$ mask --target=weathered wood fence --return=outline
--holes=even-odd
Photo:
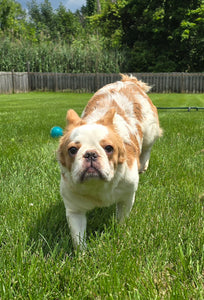
[[[28,78],[28,73],[26,72],[0,72],[0,94],[5,93],[14,93],[27,92],[29,91]]]
[[[93,74],[89,73],[72,74],[68,73],[43,73],[21,72],[0,72],[0,94],[5,93],[15,93],[33,91],[61,91],[94,92],[106,84],[120,80],[120,74],[107,74],[97,73]],[[139,79],[149,84],[152,88],[151,92],[162,93],[204,93],[204,73],[131,73]]]

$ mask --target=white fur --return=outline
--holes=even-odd
[[[82,145],[77,154],[73,164],[72,165],[72,180],[74,184],[78,183],[79,181],[81,170],[82,170],[83,158],[84,155],[87,151],[96,150],[100,157],[100,162],[103,167],[102,172],[104,176],[107,181],[110,181],[114,175],[113,165],[112,167],[109,163],[106,155],[104,149],[100,146],[99,142],[105,138],[108,134],[108,131],[106,127],[98,124],[87,124],[89,125],[85,125],[75,128],[73,131],[70,136],[70,139],[74,142],[80,142],[81,144]]]

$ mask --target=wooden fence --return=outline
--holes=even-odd
[[[28,92],[29,90],[28,77],[28,73],[26,72],[0,72],[0,94],[7,93],[13,93]]]
[[[98,73],[94,74],[84,73],[77,74],[63,73],[42,73],[20,72],[0,72],[0,94],[5,93],[15,93],[33,91],[65,91],[88,92],[92,93],[94,92],[106,84],[120,80],[120,74],[106,74]],[[139,79],[149,84],[152,88],[151,92],[160,93],[204,93],[204,73],[131,73]]]

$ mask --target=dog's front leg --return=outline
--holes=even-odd
[[[79,213],[71,212],[68,210],[66,210],[66,215],[67,219],[70,229],[74,246],[76,250],[78,247],[82,250],[86,248],[86,228],[87,222],[86,213]]]

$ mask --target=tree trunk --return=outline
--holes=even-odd
[[[97,12],[100,13],[101,11],[101,7],[100,0],[97,0]]]

